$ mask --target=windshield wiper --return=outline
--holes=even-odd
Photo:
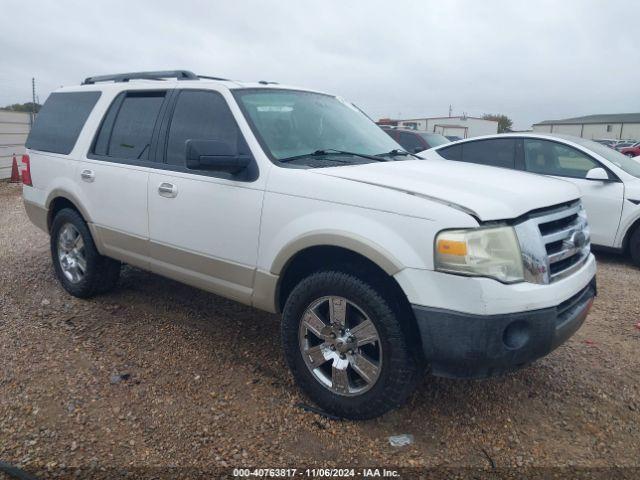
[[[404,150],[396,149],[394,149],[390,151],[385,153],[375,155],[380,157],[387,156],[405,156],[409,155],[414,157],[417,158],[422,158],[414,154]]]
[[[301,158],[308,157],[314,157],[327,156],[333,154],[337,154],[360,157],[368,159],[379,162],[383,162],[387,160],[376,156],[359,153],[340,150],[334,149],[321,149],[313,152],[308,153],[285,158],[278,160],[281,162],[287,162]]]

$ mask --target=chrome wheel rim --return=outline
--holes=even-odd
[[[72,283],[76,284],[82,281],[86,273],[86,258],[84,241],[79,231],[71,224],[65,224],[61,229],[58,235],[58,258],[61,269],[66,279]]]
[[[328,296],[316,300],[307,307],[300,322],[299,335],[299,344],[304,362],[319,383],[335,394],[346,396],[360,395],[372,388],[379,378],[382,365],[382,351],[380,339],[377,329],[367,314],[359,306],[343,297],[335,296]]]

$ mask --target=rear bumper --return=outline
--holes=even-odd
[[[26,214],[32,223],[42,230],[48,233],[48,227],[47,223],[48,215],[48,210],[45,208],[34,202],[24,199],[23,201]]]
[[[477,315],[414,305],[413,309],[420,333],[425,357],[430,364],[433,375],[457,378],[481,378],[497,375],[520,368],[549,353],[563,343],[579,329],[586,317],[596,294],[595,276],[588,285],[570,298],[555,307],[524,312],[494,315]]]

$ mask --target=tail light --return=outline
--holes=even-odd
[[[29,155],[25,154],[23,154],[21,162],[25,165],[25,169],[24,167],[21,172],[23,185],[32,186],[32,182],[30,170],[30,159]]]

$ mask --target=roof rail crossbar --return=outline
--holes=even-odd
[[[82,85],[94,84],[98,82],[106,82],[110,81],[117,82],[126,82],[135,79],[162,80],[166,78],[175,78],[179,80],[197,80],[199,77],[192,72],[187,70],[174,70],[170,71],[158,71],[136,72],[107,75],[88,77],[82,82]]]

